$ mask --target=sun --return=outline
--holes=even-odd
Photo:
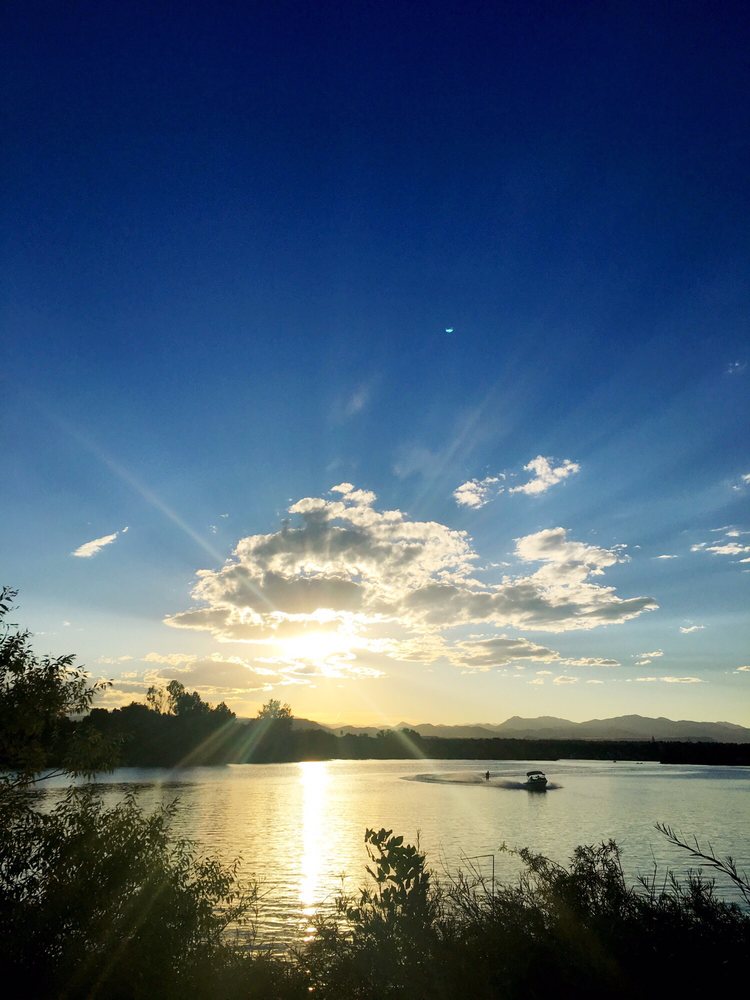
[[[327,666],[333,667],[333,661],[350,658],[353,654],[356,642],[353,636],[347,633],[338,631],[321,631],[308,633],[276,640],[276,644],[280,651],[282,656],[291,660],[303,660],[313,663],[325,672]]]

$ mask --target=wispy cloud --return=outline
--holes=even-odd
[[[727,555],[732,556],[750,553],[750,545],[744,545],[734,541],[716,545],[695,545],[691,547],[691,551],[704,551],[709,552],[715,555]]]
[[[230,690],[236,692],[269,688],[272,679],[276,677],[275,671],[257,666],[238,656],[224,656],[217,654],[206,656],[179,653],[161,654],[151,652],[144,657],[144,661],[150,664],[157,664],[145,678],[151,683],[163,683],[173,679],[179,680],[187,686],[197,687],[202,691],[217,691]]]
[[[653,558],[661,560],[667,560],[678,559],[678,556],[674,554],[661,554],[654,557]]]
[[[334,402],[331,411],[331,419],[336,423],[340,424],[355,417],[366,409],[372,400],[374,381],[360,383],[349,391],[341,394]]]
[[[750,672],[750,665],[744,665],[738,667],[735,672]]]
[[[634,654],[634,658],[636,661],[636,666],[646,665],[651,663],[654,659],[662,657],[664,654],[661,649],[654,650],[638,654]]]
[[[580,658],[565,658],[561,661],[569,666],[594,667],[603,667],[607,668],[621,666],[620,661],[611,658],[595,657],[582,657]]]
[[[730,375],[738,375],[745,371],[747,366],[747,362],[739,360],[733,360],[727,366],[726,373]]]
[[[713,533],[724,533],[724,538],[717,541],[695,543],[691,547],[691,552],[698,552],[709,553],[715,556],[741,557],[737,561],[741,563],[750,563],[750,546],[737,540],[749,533],[732,526],[725,526],[718,529],[711,529]]]
[[[155,653],[151,652],[140,660],[147,668],[122,674],[96,696],[97,705],[113,708],[127,704],[135,698],[145,700],[149,687],[164,687],[172,680],[178,680],[188,688],[197,690],[201,697],[213,702],[230,699],[235,706],[249,696],[253,698],[271,690],[275,685],[284,683],[284,679],[273,670],[249,663],[241,657],[216,654],[205,656],[183,653]],[[131,657],[118,657],[111,660],[104,658],[99,663],[113,663],[134,659]]]
[[[680,626],[679,631],[684,634],[688,634],[693,633],[697,631],[705,629],[706,625],[694,625]]]
[[[344,404],[343,410],[345,417],[352,417],[361,412],[365,409],[369,402],[371,397],[371,387],[366,384],[362,384],[353,391]]]
[[[394,474],[400,479],[406,479],[413,475],[420,475],[427,479],[434,478],[446,463],[447,459],[444,453],[432,450],[419,444],[412,443],[401,447],[398,452],[398,456],[393,467]]]
[[[90,558],[94,556],[105,547],[115,542],[120,535],[129,531],[127,526],[119,531],[91,540],[81,545],[71,553],[72,556],[80,558]]]
[[[563,460],[561,464],[554,466],[553,459],[539,455],[524,466],[524,471],[531,472],[534,476],[525,484],[510,488],[509,493],[523,493],[529,495],[539,495],[544,493],[559,482],[580,471],[580,465],[568,459]]]
[[[703,679],[692,676],[681,676],[683,677],[664,675],[666,676],[656,676],[638,677],[634,680],[639,683],[655,683],[678,684],[695,684],[704,683]]]

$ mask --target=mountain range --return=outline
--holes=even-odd
[[[501,723],[480,723],[460,725],[437,725],[426,723],[415,724],[403,722],[389,728],[414,730],[424,737],[467,739],[495,738],[531,739],[646,740],[718,742],[725,743],[750,743],[750,728],[726,722],[701,722],[685,720],[674,721],[664,717],[652,718],[635,715],[626,715],[605,719],[596,719],[578,723],[555,717],[522,718],[516,715]],[[384,727],[330,726],[303,719],[295,719],[295,728],[321,728],[336,735],[349,734],[375,735]]]

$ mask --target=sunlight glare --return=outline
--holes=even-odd
[[[350,634],[339,631],[330,632],[315,632],[277,640],[277,644],[285,657],[291,660],[303,660],[314,663],[325,674],[327,661],[350,657],[352,653],[353,638]],[[338,675],[337,665],[334,661],[329,665],[333,674]]]
[[[312,938],[315,932],[311,921],[317,911],[318,897],[324,853],[324,821],[326,788],[329,780],[326,761],[306,761],[299,764],[301,781],[303,788],[303,827],[302,832],[303,844],[301,870],[300,898],[307,923],[304,929],[305,940]]]

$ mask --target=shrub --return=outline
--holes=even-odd
[[[299,958],[310,975],[314,992],[321,997],[381,998],[395,996],[508,1000],[554,996],[558,998],[649,998],[675,992],[686,997],[703,996],[725,974],[743,978],[750,947],[750,915],[716,896],[713,883],[693,874],[684,885],[669,876],[658,890],[654,881],[627,886],[621,866],[619,849],[614,842],[577,848],[568,867],[526,850],[517,852],[525,867],[517,883],[496,887],[460,874],[442,892],[432,884],[423,855],[387,830],[365,834],[375,865],[369,870],[377,889],[363,892],[357,906],[342,900],[338,920],[322,921],[318,937]]]

